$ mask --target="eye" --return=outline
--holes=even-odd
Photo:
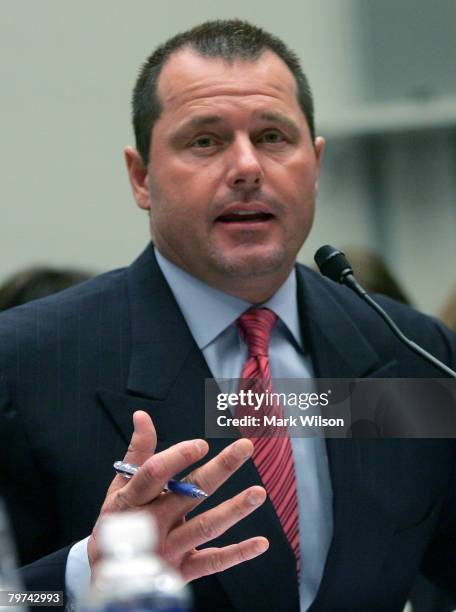
[[[284,136],[280,131],[274,129],[270,129],[263,132],[258,140],[268,144],[273,144],[282,143],[286,140]]]
[[[213,146],[215,146],[216,142],[215,138],[213,136],[209,135],[203,135],[194,139],[190,144],[191,147],[202,149],[209,148]]]

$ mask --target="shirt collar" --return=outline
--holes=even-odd
[[[235,322],[240,315],[253,305],[249,302],[227,294],[208,285],[184,271],[166,258],[154,247],[157,262],[165,278],[168,283],[189,328],[199,348],[203,350],[228,327]],[[274,311],[291,333],[298,346],[302,349],[296,293],[296,272],[294,267],[286,280],[276,293],[266,302],[262,306],[267,307]],[[202,309],[201,304],[206,305]]]

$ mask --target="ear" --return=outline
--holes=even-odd
[[[319,182],[322,158],[325,147],[325,139],[322,137],[318,137],[315,139],[314,146],[317,164],[317,169],[315,185],[315,193],[317,193],[319,188]]]
[[[133,195],[139,207],[144,210],[150,210],[149,183],[147,168],[141,156],[137,150],[130,146],[127,146],[124,151],[124,154]]]

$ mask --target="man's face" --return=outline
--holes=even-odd
[[[221,59],[205,58],[190,49],[183,49],[173,55],[163,69],[159,78],[158,93],[164,109],[152,132],[149,165],[146,172],[136,151],[128,149],[126,154],[132,186],[139,206],[150,211],[150,223],[155,244],[164,256],[203,281],[232,293],[238,287],[259,284],[281,284],[291,270],[297,253],[309,233],[313,219],[323,139],[312,142],[305,117],[298,104],[296,83],[286,64],[272,52],[264,52],[257,61],[237,60],[230,64]]]

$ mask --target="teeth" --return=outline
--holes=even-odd
[[[260,214],[260,211],[247,210],[245,211],[236,211],[233,213],[231,214],[240,215],[253,215]]]

